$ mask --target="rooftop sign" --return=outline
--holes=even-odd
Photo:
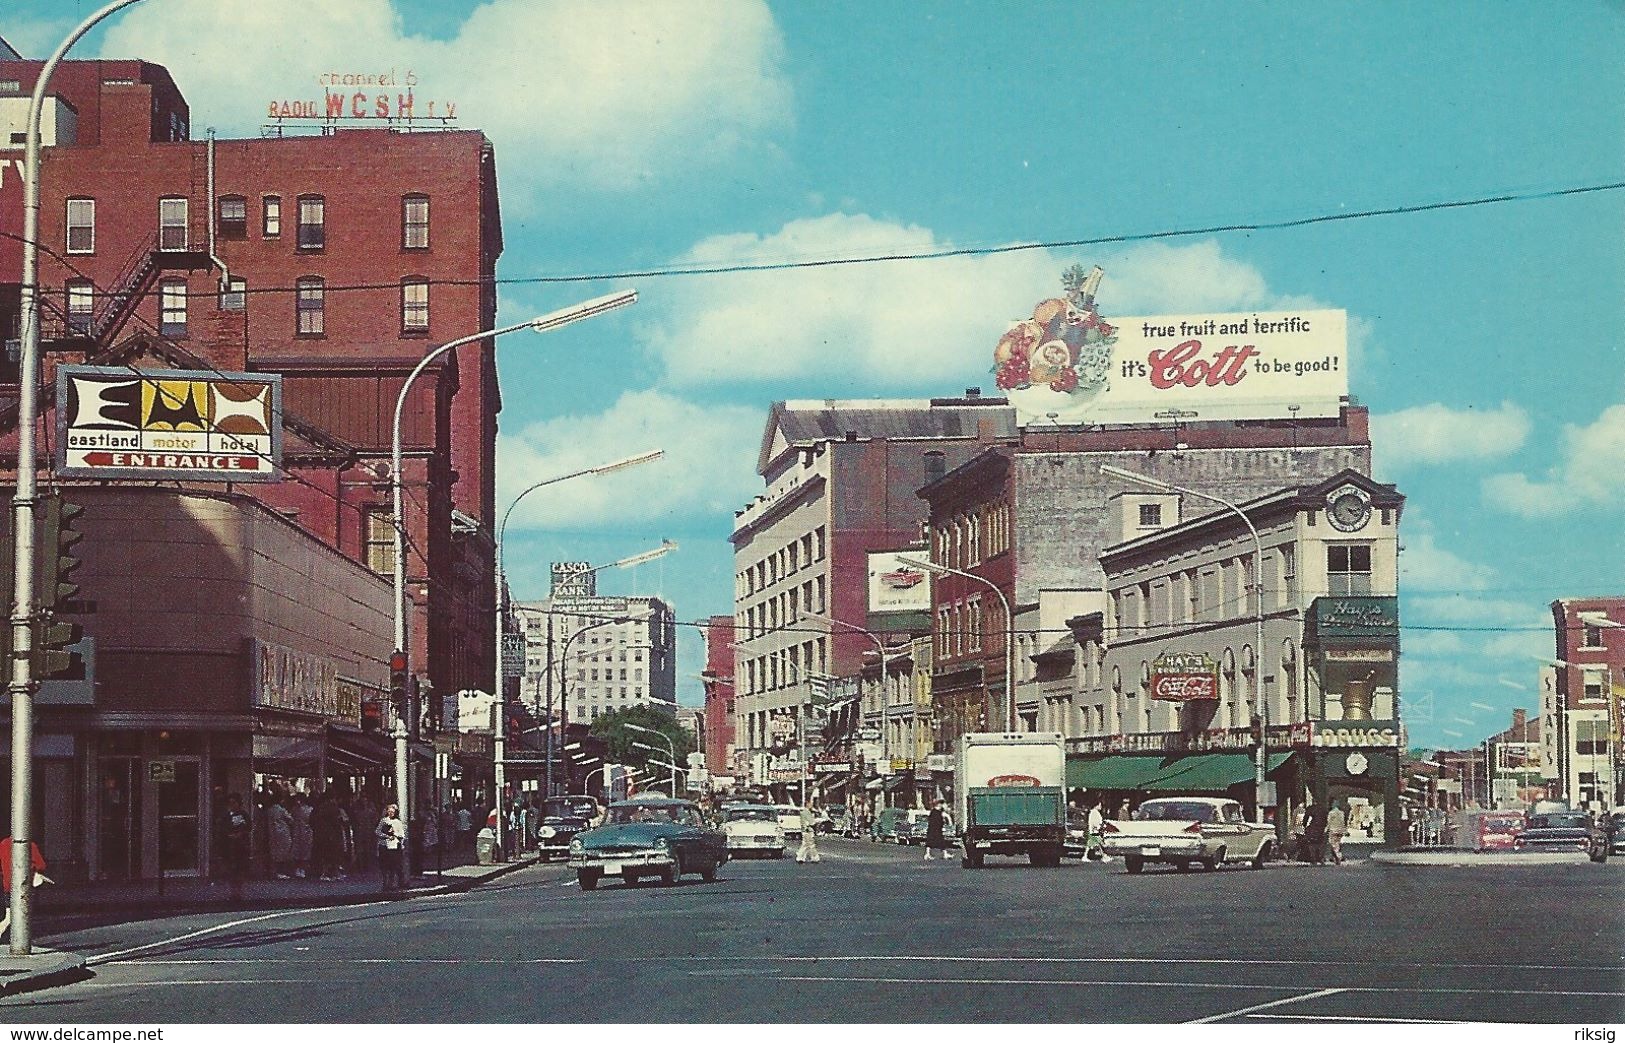
[[[1340,310],[1306,310],[1103,318],[1094,297],[1104,272],[1098,267],[1086,274],[1076,265],[1063,274],[1065,296],[1038,302],[1031,318],[1012,323],[995,348],[995,382],[1012,403],[1021,426],[1075,424],[1153,424],[1188,421],[1337,417],[1347,390],[1346,313]]]
[[[429,119],[450,122],[458,116],[456,102],[419,96],[415,91],[418,80],[413,69],[391,69],[371,72],[323,72],[314,77],[320,97],[286,98],[269,102],[267,116],[274,120],[386,120],[405,121]]]

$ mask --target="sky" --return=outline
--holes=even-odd
[[[543,597],[548,560],[611,561],[674,539],[682,549],[640,569],[601,574],[601,590],[665,594],[684,621],[732,613],[731,513],[762,488],[754,463],[768,406],[777,398],[926,397],[991,386],[990,348],[1075,263],[1105,268],[1099,305],[1106,316],[1321,307],[1348,311],[1351,394],[1372,412],[1376,476],[1408,496],[1401,533],[1402,697],[1413,746],[1465,746],[1507,726],[1513,706],[1538,707],[1537,656],[1552,654],[1551,599],[1625,592],[1620,524],[1625,520],[1625,189],[1625,166],[1625,3],[1164,3],[636,0],[143,0],[79,43],[74,57],[140,57],[166,65],[192,107],[193,135],[257,136],[270,101],[319,97],[322,72],[413,72],[419,96],[457,104],[459,127],[483,129],[496,146],[504,225],[499,318],[510,323],[627,285],[640,290],[637,306],[545,335],[516,334],[500,343],[499,505],[538,480],[659,446],[661,462],[529,496],[509,524],[507,564],[518,597]],[[774,272],[605,278],[604,274],[1109,239],[1108,244]],[[27,56],[42,57],[102,0],[9,0],[0,33]],[[1511,201],[1250,231],[1148,236],[1502,197]],[[700,702],[701,632],[683,633],[679,701]]]

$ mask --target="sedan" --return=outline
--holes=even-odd
[[[1605,862],[1610,852],[1610,844],[1605,829],[1592,821],[1591,817],[1582,811],[1557,811],[1529,816],[1525,828],[1514,840],[1515,850],[1529,852],[1584,852],[1595,862]]]
[[[630,885],[644,877],[658,878],[663,884],[672,885],[684,874],[697,874],[707,882],[715,880],[717,868],[729,859],[725,835],[707,822],[697,805],[690,801],[657,795],[642,795],[610,805],[604,826],[578,834],[569,846],[570,862],[582,890],[593,890],[605,876],[619,876]]]

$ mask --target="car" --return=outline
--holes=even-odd
[[[1136,810],[1134,820],[1102,823],[1103,845],[1106,855],[1123,857],[1127,873],[1138,874],[1147,862],[1170,863],[1183,872],[1198,864],[1211,871],[1228,862],[1243,862],[1258,870],[1268,861],[1273,850],[1275,833],[1273,826],[1248,823],[1237,800],[1199,796],[1148,799]]]
[[[603,826],[580,833],[569,844],[570,862],[582,890],[593,891],[604,877],[619,876],[630,886],[645,877],[655,877],[668,887],[685,874],[697,874],[706,882],[715,880],[718,868],[729,860],[727,842],[722,830],[712,827],[694,801],[653,794],[643,794],[610,805]]]
[[[911,831],[907,809],[893,807],[881,808],[870,826],[871,839],[877,842],[903,844],[907,844],[906,834]]]
[[[1610,854],[1625,854],[1625,806],[1619,806],[1612,809],[1605,820],[1604,826],[1609,838]]]
[[[1585,811],[1568,810],[1548,812],[1530,815],[1523,830],[1514,840],[1514,849],[1521,852],[1584,852],[1595,862],[1605,862],[1610,852],[1610,844],[1606,828],[1596,822]]]
[[[779,820],[777,809],[771,806],[733,803],[723,809],[722,827],[730,857],[740,857],[747,854],[759,855],[772,858],[782,858],[785,854],[786,836]]]
[[[801,844],[804,827],[801,809],[793,805],[781,804],[773,806],[783,831],[786,844],[790,846],[797,846]]]
[[[1087,857],[1089,846],[1089,812],[1081,809],[1068,810],[1066,833],[1063,843],[1063,856],[1082,858]]]
[[[823,809],[823,814],[815,826],[815,832],[843,836],[851,836],[853,828],[852,817],[847,807],[843,805],[833,805]]]
[[[588,797],[549,798],[543,805],[541,817],[536,830],[539,856],[542,861],[549,861],[555,856],[568,857],[570,843],[578,834],[591,828],[598,815],[597,802]]]

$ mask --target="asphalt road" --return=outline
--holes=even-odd
[[[718,882],[580,891],[561,865],[521,870],[465,894],[319,910],[197,915],[106,923],[71,919],[41,924],[41,944],[83,952],[95,960],[90,980],[0,1001],[0,1022],[98,1023],[285,1022],[1254,1022],[1464,1021],[1593,1024],[1625,1022],[1625,863],[1423,869],[1372,864],[1125,875],[1120,864],[1068,864],[1050,871],[1001,860],[980,871],[920,859],[920,851],[834,840],[816,867],[788,861],[730,862]]]

